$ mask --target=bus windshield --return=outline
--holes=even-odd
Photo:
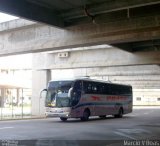
[[[46,100],[45,104],[47,105],[45,106],[60,107],[70,107],[71,105],[71,100],[68,93],[69,93],[72,88],[73,81],[52,81],[54,82],[50,82],[49,84]]]

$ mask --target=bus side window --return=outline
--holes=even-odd
[[[85,81],[83,83],[83,90],[85,94],[90,94],[92,90],[92,85],[89,83],[91,82]]]
[[[78,93],[80,91],[81,93],[82,87],[82,82],[80,81],[76,81],[74,87],[74,91],[75,89]]]
[[[74,105],[78,104],[79,101],[81,97],[82,86],[82,82],[80,81],[76,81],[73,88],[72,95],[72,105]]]
[[[104,94],[108,93],[106,92],[106,88],[107,88],[105,84],[101,83],[97,84],[99,85],[99,89],[98,93],[103,95]]]
[[[99,83],[92,83],[92,93],[97,94],[101,94],[100,87]]]
[[[87,88],[87,93],[91,93],[92,91],[92,86],[89,82]]]
[[[110,84],[105,84],[104,87],[105,85],[104,89],[105,88],[104,94],[111,95],[112,95],[112,89]]]

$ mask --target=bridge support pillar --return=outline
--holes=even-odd
[[[40,93],[43,89],[47,87],[48,81],[51,80],[51,71],[49,70],[34,70],[32,73],[32,115],[35,116],[44,116],[45,112],[45,99],[41,98],[40,97]]]

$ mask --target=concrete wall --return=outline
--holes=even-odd
[[[134,89],[133,92],[133,104],[136,105],[160,105],[160,89]]]

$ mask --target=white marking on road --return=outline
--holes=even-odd
[[[117,129],[123,133],[130,134],[137,134],[146,133],[150,133],[150,132],[144,129]]]
[[[120,132],[113,132],[116,134],[121,136],[126,137],[133,140],[135,140],[137,139],[133,137]]]
[[[15,127],[1,127],[0,130],[6,129],[10,129]]]

